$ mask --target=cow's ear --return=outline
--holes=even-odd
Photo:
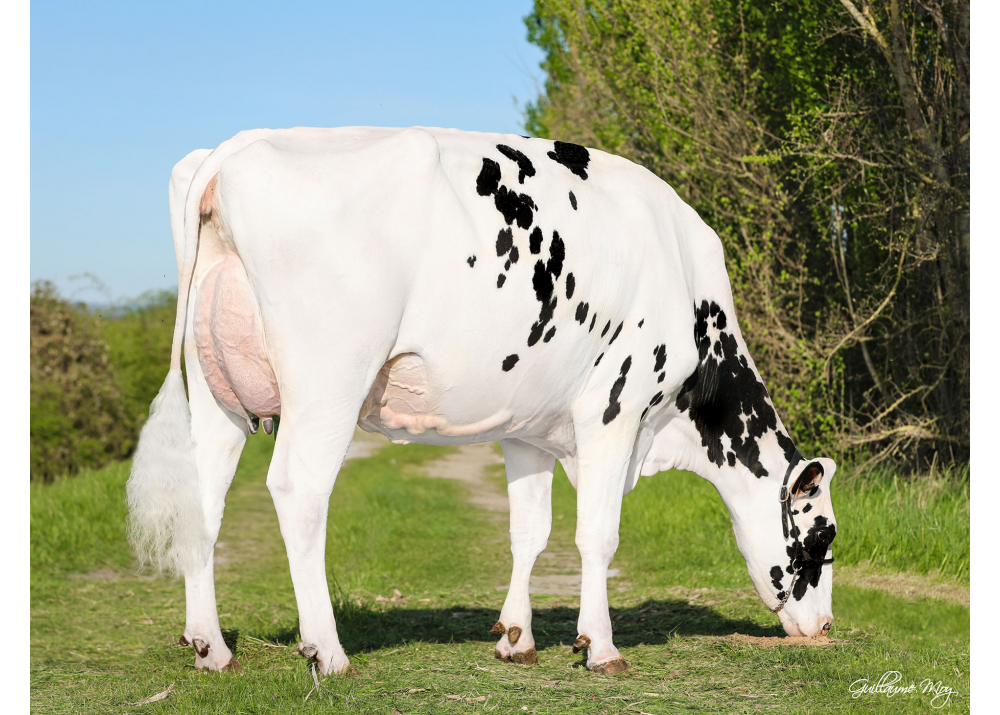
[[[818,487],[824,476],[824,466],[819,460],[809,462],[802,470],[797,477],[791,490],[792,496],[795,499],[811,496]]]

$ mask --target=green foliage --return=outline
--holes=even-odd
[[[809,451],[853,452],[925,469],[934,458],[956,462],[967,460],[969,439],[968,3],[832,1],[712,0],[581,2],[538,0],[526,21],[529,39],[544,51],[545,91],[526,111],[526,129],[534,135],[583,144],[621,155],[645,166],[672,185],[721,237],[742,332],[795,441]]]
[[[50,283],[35,284],[31,297],[31,476],[33,480],[50,480],[61,474],[75,472],[82,468],[95,467],[128,455],[135,442],[136,420],[126,411],[108,356],[107,346],[101,339],[95,320],[83,305],[74,305],[60,298]]]
[[[144,423],[151,402],[159,390],[168,371],[173,329],[176,315],[176,291],[159,291],[145,294],[128,306],[115,309],[103,315],[100,320],[101,336],[108,345],[110,362],[114,368],[115,379],[127,412]]]
[[[84,469],[92,469],[131,455],[150,405],[167,373],[176,302],[174,295],[164,292],[145,295],[131,307],[93,311],[83,304],[74,304],[61,297],[52,283],[40,282],[34,286],[31,298],[31,479],[46,481]]]

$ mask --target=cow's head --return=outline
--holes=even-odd
[[[837,467],[832,459],[794,460],[788,469],[787,487],[783,478],[760,480],[746,474],[742,486],[717,484],[731,514],[738,546],[746,561],[749,574],[759,595],[771,611],[776,612],[786,632],[793,636],[810,636],[825,635],[832,624],[832,542],[838,532],[830,494],[830,481]]]
[[[829,548],[837,529],[830,497],[830,482],[837,466],[831,459],[802,459],[776,412],[734,320],[721,305],[707,300],[694,305],[694,341],[698,352],[696,366],[679,391],[673,403],[654,416],[643,428],[653,434],[640,471],[644,475],[674,467],[690,470],[709,480],[718,490],[730,512],[738,544],[752,580],[765,605],[778,615],[788,635],[824,635],[832,623],[832,552]]]

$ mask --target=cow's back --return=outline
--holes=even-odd
[[[692,369],[691,308],[700,283],[715,282],[729,295],[718,239],[665,183],[634,163],[604,153],[538,139],[452,130],[343,128],[260,131],[260,138],[226,159],[219,174],[219,202],[234,245],[256,290],[277,378],[301,365],[303,335],[313,351],[350,341],[407,368],[395,375],[400,391],[424,395],[418,407],[436,418],[407,421],[406,404],[383,420],[410,434],[427,430],[459,439],[557,431],[571,404],[593,383],[614,382],[626,357],[655,364],[658,345],[665,345],[672,358],[659,380],[663,388],[679,385]],[[380,374],[391,391],[390,366]],[[379,426],[376,409],[369,426]]]

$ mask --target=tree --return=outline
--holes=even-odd
[[[527,22],[530,40],[545,50],[546,91],[527,111],[527,128],[532,134],[581,143],[628,157],[660,175],[717,230],[724,244],[738,313],[752,351],[791,430],[804,448],[866,449],[875,460],[892,454],[918,461],[940,452],[951,461],[967,457],[969,430],[968,205],[968,3],[896,0],[879,10],[847,0],[800,0],[793,2],[693,0],[660,3],[649,0],[538,0]]]

